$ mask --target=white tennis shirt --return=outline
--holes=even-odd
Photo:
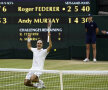
[[[33,57],[32,68],[30,69],[43,70],[44,66],[44,62],[47,55],[48,54],[47,49],[43,49],[39,50],[36,48],[31,48],[31,50],[33,53]]]

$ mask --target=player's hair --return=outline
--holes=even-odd
[[[42,41],[43,44],[43,40],[42,39],[38,39],[37,42],[40,40]]]

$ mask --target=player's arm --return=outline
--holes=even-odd
[[[47,49],[47,52],[51,52],[50,51],[52,47],[51,35],[49,31],[48,36],[49,34],[49,45]]]
[[[94,25],[96,32],[97,35],[99,33],[99,29],[96,23],[94,21]]]
[[[96,28],[96,34],[98,34],[99,30],[99,28]]]
[[[32,35],[28,34],[27,46],[28,49],[31,50],[31,39],[30,41],[31,36]]]
[[[108,34],[108,32],[104,30],[100,31],[103,33],[101,34]]]

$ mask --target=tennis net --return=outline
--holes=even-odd
[[[72,71],[56,70],[45,70],[41,71],[25,69],[21,69],[5,68],[0,68],[0,90],[44,90],[42,89],[38,89],[34,87],[28,87],[24,85],[24,80],[27,73],[32,71],[33,72],[40,72],[42,73],[40,77],[40,78],[44,83],[46,88],[43,89],[46,90],[108,90],[108,71]]]

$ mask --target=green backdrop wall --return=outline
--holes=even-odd
[[[84,59],[85,57],[85,31],[84,24],[63,24],[63,23],[58,25],[56,24],[55,24],[51,27],[63,27],[63,40],[59,42],[57,42],[53,41],[53,47],[50,53],[47,58],[50,59],[67,59],[65,60],[72,59]],[[28,58],[26,59],[32,58],[32,52],[27,49],[27,42],[19,42],[18,37],[17,28],[19,27],[16,25],[6,25],[5,27],[2,25],[0,25],[0,58]],[[100,30],[98,35],[97,36],[97,59],[100,60],[108,60],[108,36],[106,35],[101,34],[101,30],[107,30],[108,28],[108,16],[94,16],[94,21],[97,23]],[[44,48],[47,48],[48,44],[47,42],[44,42]],[[32,46],[35,47],[36,42],[32,42]],[[90,56],[92,60],[92,50]],[[43,25],[43,27],[46,27],[46,25]],[[53,38],[55,37],[53,36],[52,36]],[[53,50],[56,49],[56,51]]]

